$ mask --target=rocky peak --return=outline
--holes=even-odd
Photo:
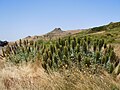
[[[56,28],[50,33],[61,33],[64,32],[60,29],[62,28]]]

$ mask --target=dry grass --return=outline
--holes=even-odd
[[[115,49],[116,54],[120,59],[120,44],[113,44],[113,45]]]
[[[32,63],[27,64],[27,65],[25,64],[21,66],[15,66],[5,63],[3,59],[1,62],[0,60],[0,90],[114,90],[115,87],[116,88],[120,88],[120,83],[119,83],[112,78],[108,73],[103,70],[99,76],[98,74],[92,75],[85,71],[83,72],[79,71],[78,69],[73,67],[72,69],[68,70],[64,70],[57,72],[52,72],[54,73],[47,74],[41,66],[40,62],[37,61],[37,62],[30,64]],[[118,89],[115,89],[116,90]]]

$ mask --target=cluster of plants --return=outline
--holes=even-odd
[[[92,38],[88,36],[80,37],[70,37],[70,36],[66,38],[59,38],[58,40],[52,41],[39,41],[33,41],[23,40],[19,40],[19,43],[16,43],[16,41],[13,45],[9,45],[3,50],[2,48],[3,55],[9,63],[10,61],[11,63],[19,65],[20,63],[27,62],[33,62],[36,60],[41,60],[42,67],[47,71],[51,70],[56,71],[62,68],[70,69],[69,68],[73,67],[71,66],[75,66],[81,70],[83,68],[92,68],[97,65],[99,65],[106,69],[109,73],[112,73],[119,63],[119,61],[115,54],[114,49],[111,45],[107,45],[104,39],[98,39]]]
[[[102,31],[105,31],[110,30],[115,28],[120,27],[120,22],[116,22],[116,23],[111,22],[110,24],[97,27],[91,28],[89,32],[90,33]]]

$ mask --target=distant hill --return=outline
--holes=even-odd
[[[91,33],[101,31],[105,31],[115,28],[120,27],[120,22],[112,22],[107,25],[99,26],[100,27],[95,27],[91,28],[89,32]]]

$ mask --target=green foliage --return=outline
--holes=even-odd
[[[111,62],[109,68],[109,73],[112,73],[114,69],[114,66]]]
[[[26,63],[32,61],[33,63],[36,59],[41,61],[42,66],[48,73],[50,69],[51,70],[55,71],[59,69],[61,69],[61,67],[65,67],[67,69],[73,66],[74,65],[80,69],[81,71],[84,67],[88,66],[86,67],[92,68],[91,64],[92,65],[94,66],[94,64],[103,66],[105,68],[111,73],[113,72],[115,67],[119,65],[118,64],[117,58],[114,52],[114,49],[110,44],[108,48],[108,46],[104,39],[95,39],[89,36],[77,37],[70,37],[70,36],[66,38],[59,38],[58,40],[54,41],[43,41],[39,40],[34,42],[35,41],[32,41],[24,40],[23,43],[21,39],[17,44],[16,41],[13,45],[9,45],[3,50],[2,48],[3,55],[8,61],[18,65],[19,63],[26,62]],[[94,54],[93,52],[94,50]],[[105,48],[102,48],[103,47]]]
[[[84,61],[85,66],[90,67],[91,64],[90,59],[86,57]]]
[[[76,41],[72,40],[72,48],[74,51],[75,47],[75,42]]]

